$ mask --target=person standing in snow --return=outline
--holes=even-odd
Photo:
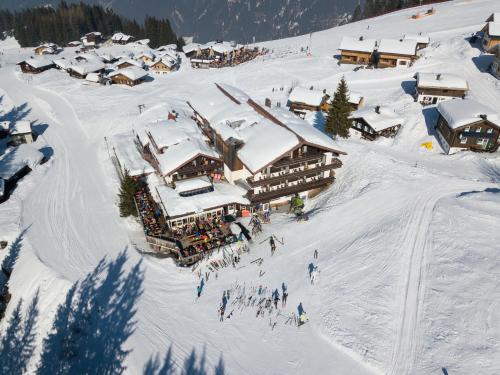
[[[282,307],[286,306],[287,298],[288,296],[287,287],[283,281],[282,286]]]
[[[280,299],[279,293],[277,289],[276,288],[274,295],[274,304],[276,310],[277,308],[277,306]]]
[[[273,255],[275,251],[276,247],[275,242],[273,237],[271,236],[269,241],[271,249],[271,255]]]
[[[315,249],[314,254],[314,259],[318,259],[318,251],[319,250]]]
[[[220,321],[221,323],[224,319],[225,308],[221,305],[219,310],[220,316]]]

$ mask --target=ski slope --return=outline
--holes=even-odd
[[[436,15],[416,20],[409,19],[415,8],[316,33],[311,38],[312,57],[300,51],[309,44],[309,35],[262,44],[272,51],[269,56],[237,67],[218,70],[192,70],[185,61],[180,71],[133,88],[116,86],[102,87],[71,78],[56,69],[29,78],[18,71],[15,63],[33,52],[19,47],[11,40],[0,42],[0,97],[17,105],[28,103],[30,120],[46,125],[35,146],[52,148],[51,160],[23,179],[9,200],[0,205],[0,238],[14,239],[25,228],[22,250],[11,280],[12,301],[6,315],[10,314],[19,298],[30,300],[39,288],[40,296],[37,348],[28,368],[34,373],[45,334],[50,328],[56,310],[72,283],[87,276],[104,256],[112,260],[127,248],[127,270],[141,261],[143,294],[138,298],[135,331],[125,344],[131,351],[126,360],[127,374],[142,374],[147,361],[158,353],[162,358],[172,345],[174,364],[179,370],[192,351],[206,355],[207,367],[215,367],[222,359],[227,374],[442,374],[500,374],[500,259],[498,255],[500,211],[500,154],[462,153],[446,156],[429,130],[433,111],[425,110],[406,93],[416,72],[445,72],[463,75],[469,82],[472,97],[500,111],[500,82],[480,69],[486,57],[464,39],[481,28],[489,14],[500,11],[498,0],[459,0],[436,5]],[[366,105],[386,104],[408,120],[395,139],[369,142],[353,138],[339,141],[339,148],[347,152],[334,185],[306,204],[311,220],[299,224],[287,215],[274,215],[236,268],[226,268],[211,276],[200,299],[195,298],[199,277],[189,269],[178,269],[171,260],[144,256],[137,250],[144,247],[138,223],[120,218],[117,203],[118,180],[109,156],[105,137],[166,116],[169,110],[190,113],[186,101],[216,81],[238,86],[260,102],[267,98],[286,104],[286,91],[294,84],[332,91],[344,75],[351,90],[364,94]],[[397,38],[417,32],[429,33],[432,42],[415,65],[407,69],[367,70],[353,71],[354,66],[338,66],[334,57],[343,35]],[[256,307],[238,307],[233,296],[228,305],[233,317],[219,323],[218,309],[224,289],[236,296],[250,296],[260,286],[279,290],[283,281],[288,285],[289,300],[278,316],[256,317]],[[301,302],[311,321],[299,328],[286,322]],[[119,46],[102,48],[115,55],[141,51],[140,47]],[[314,286],[310,284],[306,267],[313,261],[320,271]],[[272,257],[266,240],[271,234],[283,240]],[[433,141],[434,150],[421,149],[421,142]],[[317,116],[310,116],[312,126],[321,121]],[[260,257],[264,260],[261,267],[251,262]],[[312,259],[315,248],[320,252],[318,260]],[[139,115],[139,104],[145,104],[145,111]]]

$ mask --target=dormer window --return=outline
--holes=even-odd
[[[476,133],[481,133],[482,129],[483,128],[480,127],[476,128]]]

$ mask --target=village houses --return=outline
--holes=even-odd
[[[358,38],[346,37],[342,39],[339,49],[341,53],[339,62],[349,64],[368,65],[372,63],[372,59],[373,53],[377,45],[377,41],[374,39],[366,39],[362,36]]]
[[[410,39],[403,40],[387,39],[382,39],[378,47],[374,57],[374,61],[377,68],[402,67],[409,67],[417,57],[417,41]]]
[[[302,117],[305,115],[306,111],[328,111],[328,101],[330,97],[326,92],[318,90],[311,89],[307,89],[302,87],[295,87],[290,94],[288,101],[289,110]]]
[[[494,13],[486,20],[486,24],[482,30],[483,35],[482,40],[482,45],[485,51],[489,51],[495,47],[495,46],[500,44],[500,13]]]

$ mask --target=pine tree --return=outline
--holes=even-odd
[[[122,180],[119,195],[119,203],[120,215],[123,217],[133,216],[137,216],[137,210],[135,204],[134,197],[135,193],[139,190],[139,186],[138,182],[133,179],[130,175],[128,170],[125,170],[125,174]]]
[[[361,20],[362,18],[362,9],[360,4],[358,2],[358,4],[355,9],[352,16],[351,21],[351,22],[355,22]]]
[[[342,138],[349,138],[349,130],[351,126],[351,121],[349,117],[351,110],[348,100],[348,88],[344,76],[340,82],[331,104],[325,127],[325,132],[333,136],[334,138],[338,136]]]

